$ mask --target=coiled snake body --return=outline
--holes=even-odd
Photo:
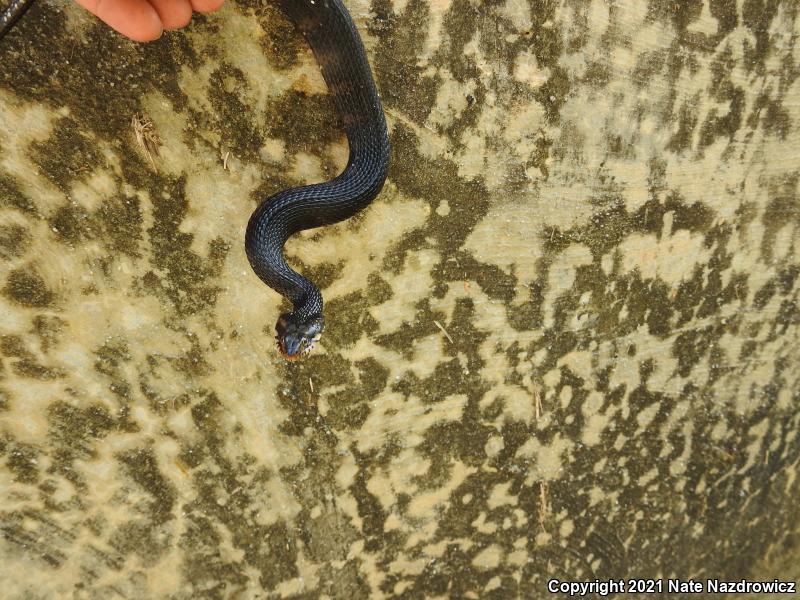
[[[390,149],[384,113],[359,34],[341,0],[274,0],[275,4],[284,12],[306,39],[319,64],[349,144],[349,161],[343,173],[328,182],[284,190],[264,200],[249,219],[245,239],[246,252],[252,268],[261,280],[292,302],[293,310],[280,316],[276,325],[278,348],[285,358],[294,360],[308,353],[323,331],[323,300],[319,288],[288,265],[283,255],[283,246],[288,238],[299,231],[331,224],[347,219],[368,205],[381,190],[388,171]],[[0,39],[1,39],[34,0],[14,0],[0,15]]]

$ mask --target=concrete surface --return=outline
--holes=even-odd
[[[328,327],[320,347],[307,361],[288,365],[277,357],[272,330],[282,302],[251,273],[243,249],[244,226],[260,198],[291,185],[328,178],[343,166],[347,153],[315,62],[303,41],[269,4],[241,1],[145,47],[123,40],[68,3],[40,1],[0,46],[0,573],[3,598],[545,598],[546,581],[625,577],[800,579],[799,376],[800,168],[800,16],[794,0],[696,0],[350,0],[387,106],[394,162],[386,189],[370,209],[353,221],[291,240],[290,261],[324,287]]]

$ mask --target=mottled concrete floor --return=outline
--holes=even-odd
[[[271,5],[243,0],[145,47],[124,41],[67,3],[41,0],[0,45],[0,574],[3,598],[544,598],[546,580],[627,577],[800,578],[800,319],[798,312],[800,261],[800,8],[795,0],[349,0],[386,104],[393,145],[393,168],[381,198],[355,220],[290,241],[291,262],[324,287],[328,327],[320,347],[307,361],[288,365],[276,356],[272,328],[282,302],[253,276],[243,251],[243,227],[260,198],[286,187],[328,178],[345,163],[347,151],[315,62],[303,41]],[[132,119],[143,129],[150,145],[138,144]]]

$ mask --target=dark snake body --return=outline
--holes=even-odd
[[[290,268],[283,257],[282,249],[287,238],[298,231],[335,223],[351,217],[370,203],[381,190],[388,171],[390,149],[385,118],[361,40],[352,20],[340,0],[278,0],[277,4],[306,38],[321,69],[349,143],[349,161],[343,172],[332,181],[283,191],[267,199],[254,211],[247,228],[245,247],[253,270],[268,285],[290,300],[294,308],[293,313],[282,315],[277,325],[279,347],[286,358],[293,358],[308,351],[322,330],[322,296],[317,286]]]
[[[13,0],[0,14],[0,40],[5,35],[16,22],[32,4],[34,0]]]
[[[390,148],[384,114],[361,40],[353,22],[341,0],[274,0],[275,4],[284,12],[306,39],[318,62],[349,143],[349,161],[343,172],[331,181],[282,191],[264,200],[250,217],[245,238],[246,252],[252,268],[261,280],[292,303],[294,311],[280,316],[276,326],[279,349],[286,358],[294,359],[308,352],[321,334],[323,327],[323,300],[319,288],[288,265],[283,255],[283,247],[288,238],[299,231],[336,223],[351,217],[369,204],[381,190],[388,171]],[[0,16],[0,40],[7,32],[34,0],[14,0]]]

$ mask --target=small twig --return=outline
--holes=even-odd
[[[229,151],[226,151],[224,155],[221,155],[222,160],[223,164],[223,169],[226,170],[230,170],[228,166],[228,160],[230,153]]]
[[[434,324],[441,330],[450,343],[454,345],[454,342],[452,338],[442,325],[436,320],[433,320]]]

